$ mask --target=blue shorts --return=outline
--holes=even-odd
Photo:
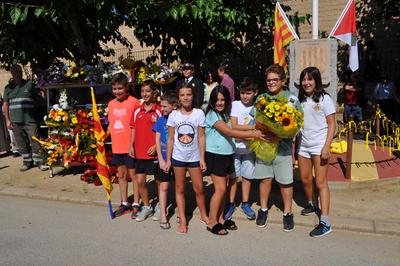
[[[195,168],[200,167],[200,163],[199,161],[193,162],[184,162],[176,160],[172,158],[172,163],[171,161],[172,166],[177,167],[191,168]]]
[[[112,163],[117,166],[126,165],[128,169],[134,169],[136,165],[135,159],[127,154],[113,154],[112,157]]]

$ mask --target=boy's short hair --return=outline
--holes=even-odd
[[[258,91],[258,87],[256,83],[252,81],[249,77],[244,77],[244,78],[240,84],[239,87],[239,91],[251,91],[255,92]]]
[[[147,86],[148,86],[152,89],[150,90],[156,91],[158,90],[158,86],[157,85],[154,81],[150,80],[146,80],[141,84],[141,88]]]
[[[277,64],[276,64],[269,66],[265,71],[265,75],[266,77],[269,73],[273,73],[278,74],[278,75],[282,81],[286,79],[286,75],[284,70],[283,67]]]
[[[121,85],[126,87],[128,84],[128,80],[127,76],[123,73],[119,72],[121,73],[117,73],[112,76],[111,84],[114,85],[117,83],[121,84]]]
[[[163,101],[163,100],[168,102],[168,103],[172,105],[176,105],[178,101],[178,99],[177,94],[173,91],[166,91],[161,97],[161,101]]]

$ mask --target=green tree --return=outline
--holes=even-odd
[[[274,22],[274,1],[266,1],[258,0],[250,1],[240,0],[236,1],[230,0],[177,0],[171,1],[143,0],[138,4],[134,5],[130,11],[131,23],[134,29],[135,36],[144,44],[159,47],[162,62],[169,62],[179,58],[193,62],[198,69],[201,63],[220,60],[226,55],[244,56],[254,62],[254,58],[260,57],[271,52],[273,39],[272,31]],[[297,17],[292,20],[297,24],[305,21],[306,17]],[[288,7],[283,7],[288,11]]]
[[[68,59],[83,63],[91,63],[97,55],[108,55],[111,51],[104,44],[108,41],[119,41],[127,46],[131,44],[121,35],[118,29],[127,18],[123,11],[128,9],[129,4],[125,1],[67,0],[35,0],[19,1],[5,0],[0,6],[0,25],[1,29],[0,40],[0,63],[7,66],[14,63],[31,64],[33,68],[45,68],[57,58]]]

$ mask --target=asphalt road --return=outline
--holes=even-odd
[[[237,222],[239,230],[224,237],[215,236],[205,230],[205,226],[194,216],[190,223],[188,235],[176,234],[176,225],[173,216],[171,230],[161,230],[156,222],[149,220],[140,223],[132,221],[128,215],[113,220],[109,219],[107,207],[103,207],[12,197],[0,196],[0,265],[176,265],[400,265],[400,237],[356,233],[336,230],[327,237],[316,239],[307,236],[311,228],[297,226],[293,232],[283,232],[281,225],[269,225],[265,228],[257,228],[253,222],[241,220]]]

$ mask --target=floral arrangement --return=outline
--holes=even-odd
[[[104,83],[110,83],[112,76],[115,72],[123,70],[123,67],[110,63],[105,63],[100,60],[95,66],[89,65],[79,65],[74,62],[67,64],[60,62],[54,62],[49,68],[45,70],[39,75],[38,80],[39,85],[42,86],[49,83],[52,84],[74,82],[79,81],[83,82]],[[125,72],[129,77],[129,70]]]
[[[262,95],[257,101],[255,105],[256,112],[255,117],[255,127],[263,132],[271,132],[281,138],[291,138],[295,136],[303,124],[303,113],[295,107],[296,99],[291,97],[288,98],[280,96],[276,97],[271,97],[267,95]],[[255,152],[256,156],[262,160],[269,162],[275,159],[278,149],[279,142],[269,142],[256,139],[249,142],[249,150]]]
[[[144,81],[148,80],[152,80],[156,83],[160,85],[166,85],[174,81],[176,78],[175,74],[177,73],[177,69],[168,68],[166,65],[162,65],[150,64],[147,65],[141,61],[138,61],[133,64],[131,73],[132,81],[139,85],[143,83]]]
[[[98,161],[94,160],[89,162],[89,166],[84,172],[81,176],[80,179],[88,183],[92,183],[96,186],[100,186],[102,184],[100,179],[98,178],[96,170],[97,164],[97,162]],[[110,176],[113,183],[118,183],[118,178],[116,178],[117,170],[118,169],[114,166],[110,166],[109,169]],[[107,153],[106,155],[106,159],[108,163],[111,163],[112,157],[111,153]],[[129,179],[128,177],[128,181],[130,181]]]

